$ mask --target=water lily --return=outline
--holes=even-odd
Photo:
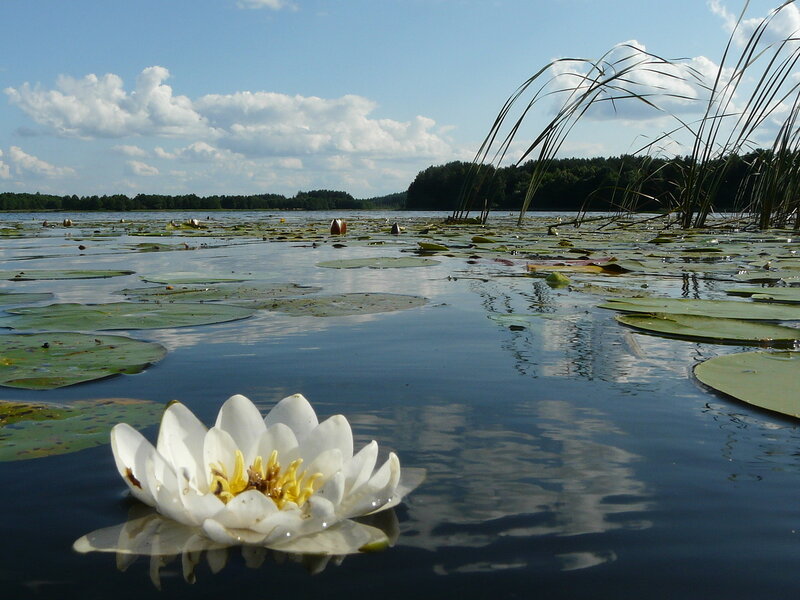
[[[117,468],[134,497],[157,510],[164,517],[191,528],[214,545],[254,545],[287,552],[322,554],[345,554],[389,543],[383,531],[351,519],[391,508],[424,479],[424,469],[402,469],[394,452],[377,469],[378,445],[374,440],[354,454],[352,431],[346,418],[338,414],[320,423],[313,408],[303,396],[298,394],[280,400],[264,418],[248,398],[236,394],[223,403],[214,426],[207,429],[184,404],[173,402],[164,412],[155,448],[141,433],[124,423],[116,425],[111,431],[111,444]],[[74,544],[78,551],[102,550],[122,552],[157,553],[155,548],[133,550],[110,542],[99,531],[81,538]]]

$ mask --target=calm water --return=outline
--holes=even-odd
[[[499,277],[510,272],[487,262],[443,257],[439,265],[418,269],[338,270],[316,267],[324,259],[398,255],[405,245],[374,247],[352,243],[343,248],[235,237],[191,252],[134,253],[129,245],[149,238],[112,237],[85,241],[86,253],[76,253],[78,229],[66,240],[62,229],[44,237],[0,239],[2,269],[69,268],[130,269],[142,274],[169,271],[257,272],[272,281],[321,286],[325,292],[374,291],[418,294],[430,299],[425,307],[398,312],[347,317],[301,318],[263,311],[246,320],[210,326],[130,332],[133,337],[160,342],[170,349],[166,359],[142,373],[44,392],[0,388],[0,400],[67,402],[81,399],[134,398],[165,402],[178,398],[209,424],[226,397],[241,392],[266,408],[289,393],[302,392],[323,417],[342,412],[352,423],[358,447],[371,439],[398,453],[404,465],[428,468],[428,480],[394,512],[401,533],[395,546],[382,553],[348,556],[312,575],[304,564],[268,557],[257,567],[237,549],[200,561],[193,584],[184,581],[180,557],[162,566],[145,557],[119,566],[113,554],[78,555],[70,548],[75,539],[90,531],[125,521],[135,504],[127,499],[108,446],[36,460],[0,463],[3,598],[301,598],[437,598],[445,594],[468,598],[795,598],[800,580],[800,433],[795,423],[712,394],[691,378],[690,367],[697,361],[732,349],[634,334],[616,324],[611,313],[595,308],[599,297],[552,289],[530,278]],[[144,285],[136,275],[102,280],[46,281],[1,284],[2,291],[52,291],[59,301],[103,302],[122,299],[114,291]],[[512,330],[486,317],[491,312],[551,313],[529,330]],[[654,286],[679,296],[683,280],[664,281]],[[713,282],[691,281],[696,293],[714,295]],[[184,217],[172,213],[123,217],[167,221]],[[287,220],[328,219],[326,214],[289,213]],[[43,216],[1,215],[4,224]],[[220,213],[214,219],[247,220],[248,215]],[[422,219],[422,215],[386,214],[394,220]],[[73,215],[75,222],[119,217]],[[350,216],[351,236],[360,217]],[[152,582],[158,566],[161,591]]]

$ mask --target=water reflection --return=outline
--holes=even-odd
[[[255,546],[244,546],[230,547],[216,543],[199,533],[197,528],[186,526],[165,517],[151,509],[138,504],[131,509],[128,521],[119,525],[95,531],[75,542],[75,549],[81,552],[96,550],[116,553],[116,569],[124,572],[142,556],[149,560],[149,576],[154,586],[160,590],[162,571],[170,567],[174,561],[179,561],[183,578],[190,585],[197,581],[197,568],[205,562],[211,574],[217,574],[225,568],[237,548],[240,553],[246,567],[252,569],[260,569],[268,560],[277,564],[292,563],[301,564],[309,574],[319,574],[329,566],[340,566],[346,555],[331,555],[288,553]],[[391,547],[396,543],[399,533],[398,521],[393,508],[371,516],[359,518],[359,522],[379,529],[385,533]]]
[[[596,565],[615,558],[614,549],[595,547],[609,538],[595,536],[615,529],[639,529],[651,526],[642,514],[650,508],[648,487],[636,477],[635,464],[640,457],[606,441],[623,434],[602,412],[557,399],[526,400],[503,405],[502,410],[513,424],[502,426],[492,419],[484,420],[480,410],[464,404],[448,403],[393,410],[393,420],[400,425],[399,442],[407,459],[428,469],[428,480],[409,501],[408,522],[403,523],[402,544],[434,550],[450,547],[486,547],[499,544],[503,539],[572,538],[559,562],[560,568],[573,569]],[[505,561],[503,552],[493,547],[491,568],[515,568],[519,560]],[[437,567],[446,571],[490,568],[488,563],[469,562]],[[354,420],[357,429],[370,433],[370,419]],[[406,448],[417,449],[410,454]]]

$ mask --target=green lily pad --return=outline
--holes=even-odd
[[[149,301],[185,302],[204,301],[223,301],[234,302],[238,300],[267,299],[282,297],[298,296],[318,292],[321,288],[313,286],[302,286],[292,283],[260,284],[243,284],[239,283],[226,284],[203,285],[183,285],[175,286],[138,288],[121,290],[119,293],[138,300]]]
[[[235,282],[241,282],[254,278],[249,276],[241,276],[232,274],[214,273],[206,273],[181,271],[179,272],[171,272],[141,275],[142,279],[147,282],[179,285],[184,284],[205,284]]]
[[[0,292],[0,305],[8,305],[27,304],[53,299],[53,294],[47,292],[43,293],[24,293]]]
[[[78,304],[74,303],[54,304],[42,307],[22,307],[7,310],[12,316],[0,317],[0,327],[16,329],[62,331],[66,330],[93,331],[102,330],[170,328],[218,323],[245,318],[253,314],[253,310],[241,307],[221,304],[185,303],[151,304],[124,302],[101,304]]]
[[[744,288],[736,288],[725,290],[728,295],[751,297],[754,300],[766,302],[800,303],[800,287],[748,287]]]
[[[37,280],[87,279],[96,278],[106,278],[120,276],[131,275],[135,271],[123,270],[55,270],[31,269],[29,270],[0,270],[0,280],[20,281]]]
[[[426,251],[445,251],[449,250],[449,247],[445,245],[432,242],[424,242],[420,241],[418,244],[421,250]]]
[[[319,317],[352,315],[395,311],[419,307],[427,303],[427,298],[417,296],[382,293],[347,293],[334,295],[283,299],[279,299],[260,306],[265,309],[283,312],[293,316],[315,316]]]
[[[79,401],[69,405],[55,405],[39,403],[0,402],[0,461],[11,461],[38,458],[72,452],[109,443],[109,431],[116,423],[125,422],[138,429],[157,423],[163,411],[163,405],[154,402],[130,399],[116,398],[91,401]]]
[[[769,304],[743,301],[721,300],[706,300],[646,297],[642,298],[611,298],[598,307],[614,310],[628,312],[662,314],[660,313],[694,315],[747,320],[800,320],[800,306]]]
[[[439,264],[440,261],[427,258],[409,257],[373,257],[367,258],[346,259],[320,262],[316,265],[320,267],[343,269],[362,268],[364,267],[377,269],[419,267],[428,266]]]
[[[800,352],[746,352],[715,357],[697,365],[693,371],[697,379],[709,387],[755,406],[794,417],[800,418]]]
[[[166,356],[166,349],[161,345],[120,336],[83,334],[77,333],[42,333],[35,334],[0,335],[0,386],[27,389],[52,389],[121,374],[136,374]]]
[[[648,332],[686,339],[724,343],[774,345],[786,345],[800,339],[800,329],[778,325],[744,320],[681,314],[624,314],[616,316],[616,320],[631,327]]]

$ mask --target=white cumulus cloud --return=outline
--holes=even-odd
[[[10,166],[2,160],[3,152],[4,151],[0,150],[0,179],[11,179]]]
[[[597,96],[601,100],[593,104],[587,116],[604,119],[611,118],[634,120],[660,119],[667,113],[674,114],[696,112],[704,107],[703,101],[709,96],[706,87],[712,82],[718,71],[718,65],[704,56],[687,59],[665,61],[651,56],[644,45],[634,39],[617,45],[605,56],[601,66],[605,70],[601,78],[619,77],[610,82]],[[569,89],[576,88],[587,90],[588,82],[599,76],[584,63],[560,62],[551,69],[556,78],[554,88]],[[622,98],[628,94],[642,97],[663,110],[657,110],[638,98]]]
[[[4,90],[11,103],[17,106],[35,121],[60,135],[90,138],[97,137],[113,138],[140,135],[183,136],[196,134],[207,129],[201,116],[194,111],[191,101],[185,96],[174,96],[171,87],[163,83],[169,76],[168,70],[159,66],[145,68],[137,78],[135,91],[129,93],[124,89],[122,79],[113,73],[100,76],[89,74],[79,80],[63,75],[58,78],[55,89],[49,90],[26,82],[17,88],[9,87]]]
[[[129,173],[138,176],[144,176],[146,177],[159,175],[159,169],[140,161],[130,160],[127,163]]]
[[[258,9],[265,8],[273,10],[280,10],[284,8],[296,9],[296,5],[285,0],[238,0],[236,4],[239,8],[250,9]]]
[[[30,175],[37,178],[44,178],[53,179],[65,177],[71,177],[75,175],[74,169],[67,167],[58,167],[25,152],[20,148],[16,146],[11,146],[8,153],[8,157],[11,164],[19,175]]]
[[[761,37],[761,42],[769,44],[781,41],[791,37],[797,37],[800,32],[800,8],[793,2],[781,7],[770,20]],[[735,30],[734,41],[741,46],[745,45],[763,21],[768,15],[743,19],[736,28],[738,14],[733,13],[722,0],[708,0],[709,9],[723,20],[723,25],[730,34]]]
[[[112,148],[116,153],[131,157],[144,157],[148,156],[147,151],[135,145],[117,145]]]

